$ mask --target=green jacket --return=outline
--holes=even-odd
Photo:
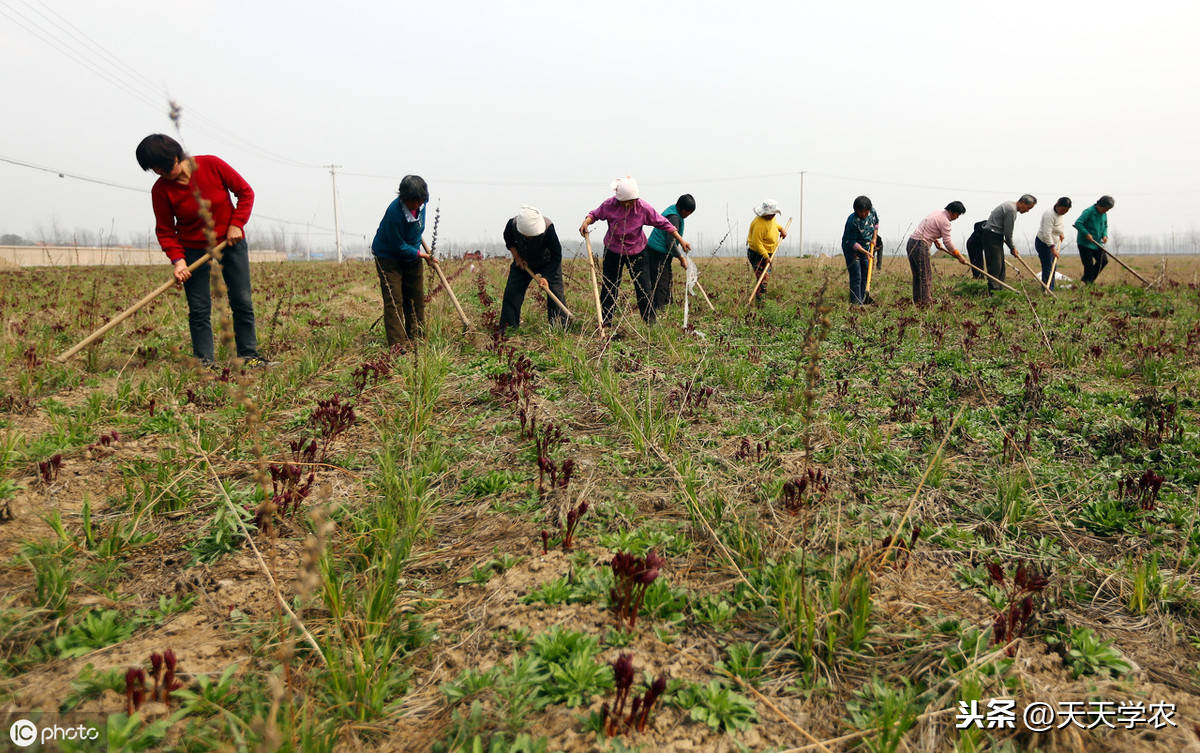
[[[1098,248],[1108,234],[1107,229],[1107,215],[1099,212],[1094,205],[1088,207],[1082,212],[1073,225],[1078,232],[1076,242],[1079,248]],[[1089,243],[1086,238],[1090,234],[1094,239],[1096,243]]]
[[[654,228],[648,240],[646,247],[661,254],[669,254],[678,258],[681,254],[681,250],[674,238],[659,228]],[[671,205],[661,213],[676,227],[682,237],[684,230],[684,220],[675,205]]]

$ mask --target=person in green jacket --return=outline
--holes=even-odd
[[[681,266],[686,270],[688,262],[679,245],[673,238],[660,229],[654,228],[647,242],[647,255],[646,260],[649,265],[650,277],[651,304],[656,312],[672,302],[671,292],[673,279],[670,261],[672,257],[679,259]],[[692,194],[683,194],[675,202],[661,213],[676,229],[682,237],[684,231],[685,220],[695,211],[696,204]]]
[[[1108,243],[1108,233],[1107,212],[1116,204],[1112,196],[1104,195],[1097,200],[1094,205],[1084,210],[1073,224],[1077,232],[1077,245],[1084,268],[1082,283],[1092,284],[1108,262],[1106,250],[1103,246]]]

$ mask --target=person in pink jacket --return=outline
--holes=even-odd
[[[640,199],[637,183],[630,175],[613,182],[614,195],[586,215],[579,229],[582,236],[587,236],[592,223],[599,220],[607,222],[602,263],[603,282],[601,290],[601,307],[604,327],[610,326],[618,294],[622,270],[628,266],[635,289],[635,296],[640,314],[647,323],[655,323],[655,312],[651,292],[650,268],[645,259],[646,237],[642,228],[648,225],[660,229],[675,239],[686,253],[691,250],[690,244],[684,240],[674,225],[645,201]]]
[[[906,248],[912,274],[913,302],[922,306],[932,303],[930,253],[933,246],[947,252],[961,263],[967,264],[962,255],[954,246],[951,236],[951,222],[965,213],[965,206],[959,201],[952,201],[942,210],[936,211],[922,220],[908,240]]]

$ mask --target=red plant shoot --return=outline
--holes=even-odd
[[[998,645],[1010,643],[1023,636],[1031,624],[1035,605],[1032,596],[1043,591],[1048,584],[1049,577],[1031,570],[1024,562],[1018,562],[1011,580],[1007,580],[1003,569],[999,563],[989,563],[987,567],[990,577],[995,584],[1006,589],[1007,607],[996,615],[993,625],[993,644]],[[1015,652],[1015,645],[1010,645],[1005,651],[1011,657]]]
[[[614,577],[614,586],[610,591],[610,597],[617,622],[633,628],[647,589],[656,580],[665,561],[652,549],[643,557],[638,557],[626,552],[618,552],[609,563]]]

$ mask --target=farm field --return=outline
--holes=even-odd
[[[506,341],[493,338],[508,262],[444,262],[473,329],[465,333],[431,272],[428,340],[396,353],[385,350],[376,273],[369,263],[256,265],[253,276],[260,345],[279,364],[265,371],[209,370],[190,365],[183,294],[167,294],[66,365],[54,358],[166,277],[164,267],[0,271],[0,722],[32,709],[109,719],[109,751],[736,751],[1200,751],[1200,257],[1129,258],[1159,289],[1144,289],[1114,262],[1091,288],[1060,289],[1053,300],[1009,265],[1009,283],[1028,293],[988,295],[956,262],[934,258],[934,306],[913,307],[907,260],[889,256],[872,284],[876,305],[851,310],[842,259],[779,259],[763,307],[745,315],[751,279],[745,260],[696,258],[716,312],[691,299],[692,332],[682,330],[678,271],[675,304],[651,329],[638,320],[627,276],[615,338],[598,338],[586,261],[565,262],[567,303],[578,319],[566,333],[548,330],[541,293],[530,288],[519,331]],[[986,712],[991,699],[1015,699],[1015,727],[956,729],[960,701]],[[1079,718],[1041,733],[1021,722],[1027,704],[1078,702]],[[1130,730],[1114,709],[1141,703],[1146,716]],[[153,677],[170,649],[176,677]],[[1060,270],[1078,279],[1079,258],[1068,253]]]

